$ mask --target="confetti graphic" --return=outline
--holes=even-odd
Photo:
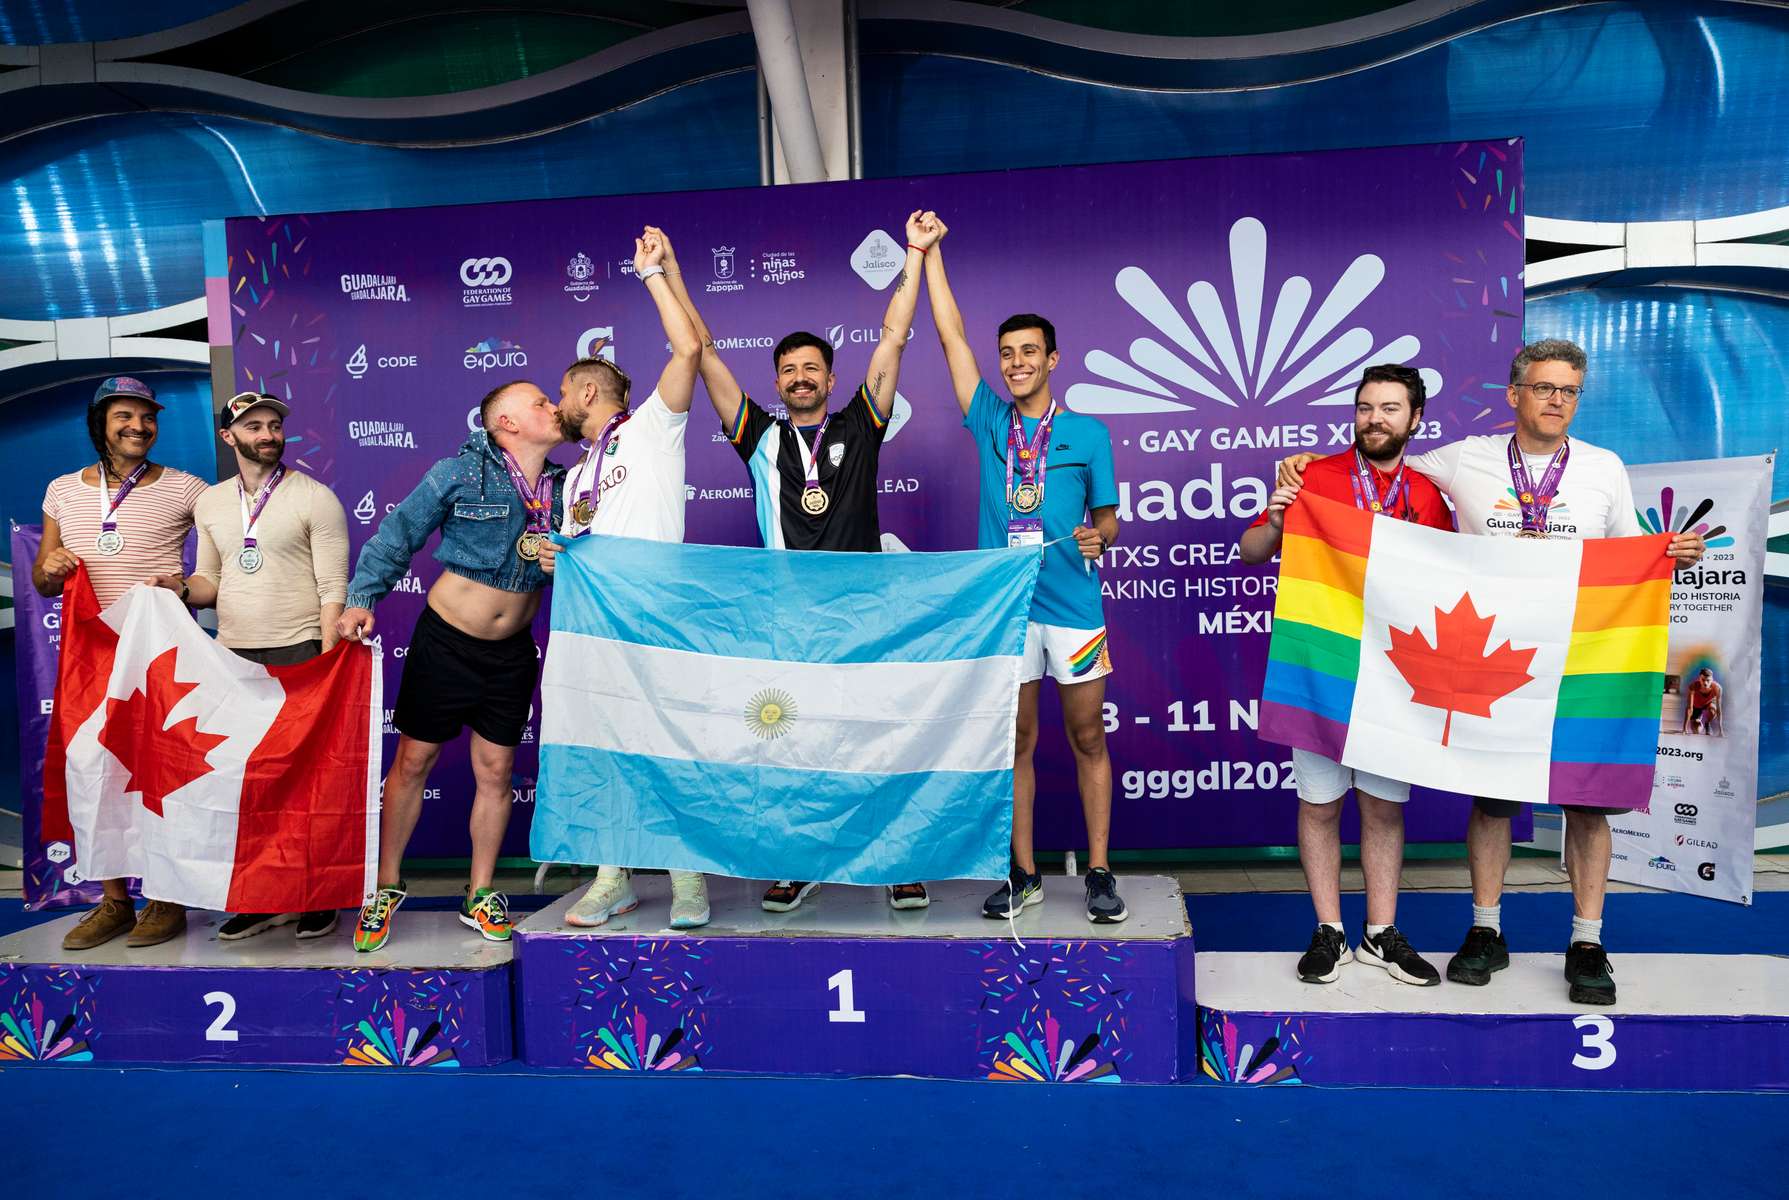
[[[1727,535],[1728,526],[1712,524],[1710,515],[1715,504],[1711,498],[1705,497],[1691,505],[1687,503],[1675,506],[1676,494],[1674,489],[1667,486],[1661,490],[1657,506],[1635,511],[1641,525],[1647,533],[1695,533],[1701,535],[1710,549],[1735,545],[1735,538]]]
[[[339,1047],[342,1065],[389,1067],[459,1067],[454,1045],[464,1038],[469,994],[476,984],[465,976],[427,972],[399,972],[365,971],[344,972],[336,1003],[341,1016]]]
[[[1239,1033],[1237,1026],[1227,1014],[1211,1010],[1201,1010],[1201,1068],[1204,1074],[1221,1083],[1246,1085],[1301,1082],[1299,1067],[1312,1061],[1300,1045],[1305,1022],[1276,1024],[1273,1033],[1258,1046],[1251,1044],[1238,1045]]]
[[[1002,1040],[1007,1053],[997,1057],[987,1077],[991,1080],[1025,1082],[1086,1082],[1116,1083],[1122,1081],[1113,1062],[1099,1060],[1100,1036],[1092,1032],[1078,1041],[1064,1037],[1060,1023],[1046,1011],[1036,1029],[1036,1036],[1028,1040],[1016,1032],[1008,1032]]]
[[[1124,1041],[1128,1030],[1126,1007],[1132,992],[1114,983],[1113,972],[1124,974],[1132,961],[1132,952],[1121,943],[1032,943],[1023,950],[1012,942],[982,943],[969,949],[980,960],[980,1064],[977,1071],[990,1079],[1036,1081],[1120,1081],[1120,1066],[1132,1056]]]
[[[700,1060],[713,1051],[705,1036],[705,1003],[709,989],[702,978],[709,954],[700,940],[640,940],[590,939],[571,942],[563,948],[573,961],[573,1022],[579,1063],[596,1069],[635,1071],[700,1070]]]
[[[23,970],[12,970],[7,977],[0,974],[0,1020],[0,1061],[63,1062],[86,1062],[95,1058],[89,1043],[91,1002],[96,983],[76,971],[52,970],[35,972],[28,978]]]

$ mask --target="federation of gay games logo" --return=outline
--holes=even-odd
[[[467,349],[463,359],[464,369],[485,372],[495,369],[520,368],[528,365],[527,354],[523,347],[506,339],[497,337],[487,337]]]
[[[579,335],[575,355],[577,359],[594,358],[601,358],[610,363],[616,362],[614,342],[614,327],[591,327]]]
[[[479,307],[505,306],[514,302],[510,285],[513,273],[512,265],[506,257],[479,257],[462,260],[459,269],[459,279],[463,286],[462,303],[464,307]]]
[[[1231,306],[1227,306],[1214,283],[1198,279],[1188,290],[1184,313],[1147,269],[1125,266],[1114,279],[1118,296],[1160,336],[1140,336],[1130,343],[1127,361],[1101,348],[1088,351],[1083,365],[1098,381],[1072,384],[1064,397],[1070,409],[1091,414],[1149,414],[1194,410],[1201,399],[1236,408],[1294,401],[1310,406],[1350,406],[1361,369],[1369,363],[1412,363],[1422,351],[1420,340],[1408,332],[1393,336],[1358,325],[1343,326],[1386,278],[1384,260],[1368,252],[1357,256],[1312,310],[1313,286],[1303,275],[1269,276],[1266,227],[1253,216],[1235,221],[1229,232]],[[1421,368],[1429,396],[1439,395],[1444,381],[1436,370]]]
[[[904,263],[904,254],[899,248],[901,244],[890,235],[880,230],[872,230],[852,252],[850,260],[852,268],[869,286],[878,291],[883,290],[898,276]]]
[[[1656,506],[1636,510],[1636,516],[1646,533],[1696,533],[1701,535],[1710,549],[1733,546],[1736,539],[1727,533],[1726,525],[1715,524],[1713,499],[1705,497],[1694,503],[1677,503],[1677,495],[1671,486],[1662,489]]]
[[[580,251],[569,260],[566,269],[568,281],[563,290],[577,302],[582,303],[587,301],[590,293],[598,290],[599,285],[594,282],[595,264],[587,255]]]

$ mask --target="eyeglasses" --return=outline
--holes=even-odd
[[[1575,403],[1581,396],[1583,389],[1578,386],[1556,386],[1548,381],[1534,384],[1518,384],[1513,386],[1531,389],[1536,397],[1544,401],[1551,399],[1556,393],[1564,397],[1567,401]]]

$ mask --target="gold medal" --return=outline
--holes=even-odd
[[[594,511],[588,498],[580,498],[574,504],[572,510],[573,519],[577,524],[588,526],[593,519]]]
[[[1377,500],[1373,500],[1370,505],[1370,510],[1375,513],[1383,512],[1383,503]]]
[[[532,530],[526,532],[519,537],[516,546],[518,554],[523,560],[531,562],[539,560],[543,538],[541,534]]]
[[[1036,485],[1029,483],[1022,483],[1013,491],[1012,506],[1016,511],[1023,513],[1030,513],[1037,510],[1041,503],[1040,491]]]
[[[825,513],[829,507],[829,498],[823,490],[818,487],[804,488],[801,500],[801,506],[806,513],[812,516],[818,516]]]

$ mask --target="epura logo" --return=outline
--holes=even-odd
[[[528,365],[527,355],[523,347],[504,338],[488,337],[468,348],[463,359],[464,369],[485,372],[495,369],[524,367]]]
[[[1083,366],[1101,382],[1074,383],[1064,397],[1069,408],[1092,415],[1170,413],[1195,409],[1200,398],[1234,409],[1296,401],[1308,406],[1351,406],[1362,361],[1404,364],[1414,361],[1423,349],[1414,334],[1386,335],[1357,324],[1338,332],[1386,278],[1384,261],[1371,252],[1358,255],[1314,307],[1312,285],[1304,275],[1269,276],[1266,227],[1252,216],[1234,222],[1229,232],[1231,304],[1227,305],[1212,282],[1198,279],[1187,291],[1188,308],[1184,314],[1146,269],[1132,265],[1119,270],[1114,284],[1117,295],[1161,336],[1130,341],[1128,362],[1101,348],[1087,352]],[[1443,382],[1437,371],[1420,369],[1430,396],[1440,394]]]
[[[727,246],[711,247],[712,257],[713,280],[706,284],[706,291],[711,294],[729,293],[743,291],[745,285],[736,278],[737,260],[735,254],[735,247]]]
[[[462,303],[465,307],[482,307],[505,306],[513,303],[513,295],[509,286],[513,273],[511,261],[504,257],[481,257],[464,259],[459,266],[459,277],[463,286]]]
[[[884,290],[900,272],[905,260],[904,252],[897,249],[898,242],[890,235],[880,230],[872,230],[852,252],[850,260],[853,271],[876,291]]]
[[[367,374],[371,366],[375,365],[380,369],[396,369],[415,368],[420,364],[417,355],[381,355],[369,360],[366,343],[361,343],[343,366],[353,379],[360,380]]]
[[[595,265],[592,259],[580,251],[567,263],[566,274],[569,281],[562,290],[577,302],[582,303],[588,300],[589,294],[599,289],[599,285],[594,281]]]
[[[343,274],[340,278],[341,291],[352,301],[410,302],[406,287],[395,275]]]
[[[415,449],[413,434],[402,423],[381,421],[350,421],[347,428],[349,437],[358,446],[365,448],[394,448]]]
[[[1676,871],[1676,865],[1668,858],[1662,855],[1658,855],[1649,860],[1648,865],[1650,868],[1667,871]]]

